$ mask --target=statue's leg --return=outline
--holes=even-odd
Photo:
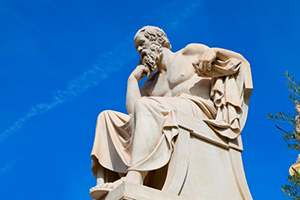
[[[148,173],[147,171],[139,171],[132,170],[128,171],[128,172],[125,179],[127,181],[141,185],[143,184],[144,180]]]
[[[124,130],[124,126],[126,125],[130,118],[128,115],[121,113],[113,111],[104,111],[99,114],[96,127],[94,143],[91,155],[93,161],[92,170],[96,178],[96,176],[99,166],[116,173],[126,173],[128,166],[130,162],[130,151],[126,149],[128,145],[130,138],[130,134],[128,130]]]
[[[126,125],[130,118],[129,116],[122,113],[117,112],[113,111],[103,111],[98,117],[96,129],[95,136],[94,144],[91,156],[92,160],[92,170],[95,177],[97,181],[97,185],[95,187],[91,188],[90,193],[93,198],[97,199],[104,195],[109,191],[114,188],[121,183],[119,174],[124,175],[127,171],[128,165],[130,161],[130,154],[125,148],[130,138],[130,134],[123,130],[123,126]]]
[[[174,97],[144,97],[138,100],[137,100],[135,104],[133,117],[135,121],[135,125],[131,140],[131,150],[132,148],[131,161],[129,171],[126,177],[126,181],[130,181],[138,184],[142,184],[147,172],[153,170],[158,169],[166,165],[171,157],[172,149],[171,141],[173,136],[172,127],[166,127],[166,122],[168,118],[171,118],[170,113],[181,112],[187,115],[193,116],[194,114],[193,108],[190,101],[185,99]]]
[[[112,184],[106,181],[107,177],[106,175],[108,171],[98,164],[96,165],[99,165],[96,169],[96,170],[94,174],[97,181],[97,185],[91,188],[90,191],[90,195],[93,199],[97,200],[101,198],[109,192],[112,188]]]
[[[97,170],[96,176],[97,184],[98,185],[101,187],[103,186],[105,182],[104,183],[105,175],[105,170],[102,166],[100,169],[100,166]]]
[[[104,168],[100,164],[94,163],[94,161],[92,161],[93,163],[93,165],[99,165],[96,167],[94,167],[94,173],[97,183],[98,184],[94,187],[101,188],[111,188],[112,186],[111,182],[112,183],[115,182],[115,181],[120,179],[120,178],[125,176],[125,174],[123,173],[117,173]]]
[[[153,151],[159,142],[162,136],[162,128],[164,121],[164,116],[163,112],[167,114],[167,110],[162,106],[162,104],[150,98],[143,97],[135,102],[134,110],[134,114],[135,125],[131,140],[132,144],[131,149],[132,147],[132,152],[130,165],[133,166],[143,162]]]

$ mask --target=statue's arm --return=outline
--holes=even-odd
[[[223,59],[221,60],[226,60],[230,58],[235,58],[248,63],[248,62],[241,54],[228,50],[220,48],[210,48],[214,51],[218,58]]]
[[[218,48],[212,48],[216,53],[218,59],[225,60],[234,59],[239,60],[241,65],[243,65],[243,70],[245,81],[245,88],[251,93],[253,86],[251,72],[250,63],[240,54],[229,50]],[[234,73],[237,70],[234,70],[230,71]],[[249,95],[250,97],[250,94]]]
[[[198,76],[207,77],[218,77],[225,76],[237,73],[242,65],[243,64],[249,65],[249,64],[245,58],[240,54],[229,50],[218,48],[210,48],[210,51],[206,51],[206,52],[203,57],[195,62],[193,62],[193,66]]]
[[[188,56],[193,62],[205,61],[209,61],[213,62],[216,57],[216,55],[215,51],[207,46],[202,44],[192,43],[188,45],[183,49],[183,54],[184,56]]]
[[[214,61],[216,58],[216,53],[213,49],[208,47],[208,46],[201,44],[193,43],[186,46],[183,51],[183,55],[187,57],[190,60],[194,67],[197,72],[197,67],[200,68],[202,69],[200,70],[211,70],[211,66]]]
[[[134,105],[136,101],[137,100],[141,98],[143,94],[141,92],[138,85],[138,82],[144,78],[146,76],[150,76],[150,72],[148,68],[143,65],[138,65],[134,71],[131,74],[128,79],[127,84],[126,104],[126,107],[128,114],[133,114],[134,110]]]

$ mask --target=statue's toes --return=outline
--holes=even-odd
[[[109,189],[113,189],[114,188],[114,184],[112,183],[106,183],[106,184],[105,188]]]
[[[97,185],[91,188],[90,187],[90,192],[101,189],[102,187],[103,189],[103,185],[101,185],[97,184]]]

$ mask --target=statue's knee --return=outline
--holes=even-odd
[[[110,110],[107,110],[103,111],[99,114],[97,120],[98,118],[98,121],[106,117],[107,115],[108,117],[109,112],[112,112]]]

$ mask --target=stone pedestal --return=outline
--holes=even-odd
[[[195,200],[197,199],[191,197],[185,196],[177,196],[177,195],[166,192],[165,192],[144,186],[135,184],[128,182],[123,182],[123,183],[110,192],[100,200],[154,200],[152,199],[159,200]]]

